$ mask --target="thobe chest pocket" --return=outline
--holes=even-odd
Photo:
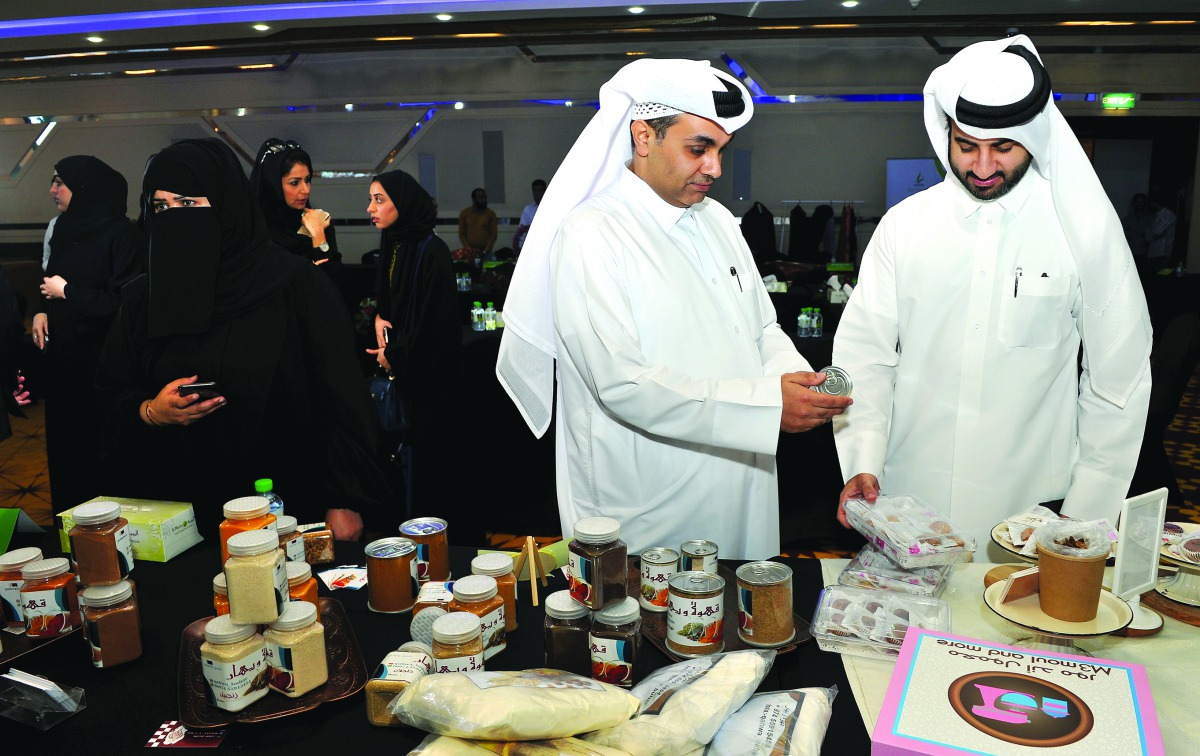
[[[1010,275],[1002,292],[998,336],[1001,343],[1008,347],[1049,348],[1057,347],[1071,331],[1073,321],[1070,296],[1070,278],[1066,276],[1042,277],[1035,274],[1018,277]]]

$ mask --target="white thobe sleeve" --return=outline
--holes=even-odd
[[[575,223],[562,226],[557,237],[553,278],[555,322],[561,349],[575,366],[595,401],[613,418],[655,436],[709,446],[773,455],[776,451],[782,413],[782,390],[779,375],[698,380],[667,365],[654,363],[643,353],[617,254],[591,224]],[[779,360],[780,342],[772,335],[769,348],[760,340],[759,350]],[[696,333],[694,349],[705,350],[705,334]]]
[[[1151,374],[1147,362],[1140,380],[1122,409],[1100,397],[1091,389],[1086,357],[1080,379],[1078,433],[1079,457],[1072,471],[1071,481],[1062,509],[1063,514],[1086,520],[1106,517],[1114,526],[1132,479],[1139,456],[1147,417],[1151,385]]]
[[[893,227],[885,218],[873,236],[864,254],[858,282],[851,295],[837,329],[834,342],[833,363],[847,371],[853,383],[853,404],[842,414],[833,418],[834,437],[844,481],[861,472],[881,476],[887,448],[896,370],[899,361],[898,342],[898,316],[896,290]]]

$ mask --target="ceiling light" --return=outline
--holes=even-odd
[[[263,32],[267,31],[271,28],[265,24],[256,24],[252,26],[252,29],[256,31]]]
[[[564,106],[567,107],[573,107],[573,101],[569,100],[565,100],[567,101],[564,101]]]
[[[193,45],[191,46],[178,46],[171,49],[174,51],[200,51],[213,50],[217,49],[216,46],[210,45]]]
[[[435,18],[440,21],[449,21],[454,17],[450,14],[442,13],[443,14],[436,14]]]
[[[645,8],[640,6],[634,6],[628,8],[628,12],[632,14],[640,14],[644,12]]]
[[[100,43],[105,40],[101,37],[95,35],[86,37],[86,40],[93,43]]]
[[[25,118],[26,122],[30,124],[41,124],[45,122],[45,117],[40,115],[32,115]]]
[[[345,111],[348,112],[353,112],[354,110],[354,104],[352,103],[346,103],[344,106]]]
[[[375,38],[375,41],[381,42],[402,41],[413,41],[415,37],[409,36],[392,36],[390,37],[381,37]]]
[[[846,8],[853,8],[858,6],[859,4],[858,0],[843,0],[841,5]]]
[[[454,103],[454,106],[453,106],[455,110],[462,110],[464,107],[464,103],[460,101]]]
[[[627,51],[625,54],[631,57],[647,55],[646,51]]]
[[[123,72],[127,75],[145,75],[157,73],[157,69],[149,68],[151,69],[146,69],[126,70]]]
[[[44,128],[35,141],[35,146],[40,147],[45,141],[56,126],[57,122],[52,120],[46,124]]]
[[[241,70],[247,70],[270,69],[274,67],[274,64],[270,63],[262,63],[260,64],[246,64],[237,66]]]
[[[238,107],[235,112],[237,117],[242,117],[246,115],[246,109],[243,107]]]

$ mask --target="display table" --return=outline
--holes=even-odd
[[[137,584],[144,652],[140,659],[111,669],[94,669],[80,632],[42,646],[16,660],[11,666],[86,690],[88,708],[44,733],[0,717],[0,737],[7,747],[37,743],[39,753],[96,748],[103,753],[136,753],[164,722],[179,719],[177,667],[182,630],[195,620],[213,615],[211,579],[220,569],[216,540],[212,537],[165,564],[138,561],[131,575]],[[336,753],[340,752],[405,753],[422,740],[425,734],[408,728],[375,728],[367,722],[364,694],[360,692],[340,701],[325,703],[312,710],[272,721],[231,725],[221,749],[261,753]],[[840,693],[834,703],[828,738],[844,754],[869,754],[869,737],[856,710],[841,660],[811,642],[778,657],[761,690],[837,685]],[[320,594],[341,601],[369,670],[373,670],[385,654],[409,640],[410,614],[382,615],[367,610],[367,589],[329,591],[321,584]],[[543,666],[543,608],[530,606],[527,581],[519,588],[519,629],[509,636],[507,650],[488,661],[488,669],[519,669]],[[823,582],[818,560],[784,560],[793,570],[796,614],[810,617]],[[634,680],[670,661],[649,643],[643,643]],[[362,543],[338,543],[336,565],[363,564]],[[454,576],[466,575],[476,550],[451,546],[451,566]],[[48,556],[58,553],[57,538],[49,534],[36,542],[25,538],[11,546],[40,545]],[[539,596],[568,587],[565,580],[556,572]]]
[[[1193,695],[1195,675],[1200,669],[1196,650],[1200,641],[1200,629],[1165,617],[1162,633],[1150,637],[1129,638],[1112,635],[1078,640],[1077,644],[1098,658],[1138,663],[1145,666],[1158,716],[1165,752],[1169,754],[1191,753],[1200,737],[1200,723],[1195,714]],[[951,607],[952,634],[1008,644],[1032,634],[998,616],[983,601],[983,576],[996,565],[985,563],[968,563],[957,567],[942,597]],[[895,662],[843,655],[846,674],[867,731],[873,731],[882,707]],[[834,584],[848,560],[820,560],[825,583]],[[1111,571],[1108,567],[1105,583],[1110,584]]]

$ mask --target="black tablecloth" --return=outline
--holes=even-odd
[[[86,690],[87,708],[44,733],[0,717],[0,738],[7,754],[23,743],[37,743],[43,753],[75,752],[130,753],[141,748],[164,722],[179,718],[177,671],[181,632],[191,621],[212,615],[211,578],[220,570],[216,540],[208,540],[165,564],[138,561],[131,576],[137,583],[144,651],[142,658],[115,668],[95,669],[80,632],[43,646],[17,659],[11,666]],[[262,724],[232,724],[221,748],[262,753],[339,753],[349,748],[362,753],[405,753],[426,735],[408,728],[376,728],[367,721],[362,691],[344,700],[323,704],[313,710]],[[840,656],[819,650],[815,641],[778,657],[761,690],[838,685],[827,741],[831,753],[869,754],[869,740],[845,676]],[[368,670],[373,670],[385,654],[409,639],[409,614],[381,615],[367,610],[367,589],[328,591],[322,583],[320,593],[340,600],[353,627]],[[488,661],[488,669],[521,669],[543,665],[543,609],[530,606],[528,584],[521,586],[517,631],[509,635],[507,650]],[[794,568],[795,607],[799,615],[810,616],[822,584],[819,561],[780,559]],[[648,642],[643,644],[634,680],[670,661]],[[362,543],[338,543],[336,564],[362,564]],[[452,574],[467,575],[474,549],[451,547]],[[557,572],[539,595],[567,588]],[[47,553],[56,552],[56,538],[46,537],[39,543]],[[17,542],[13,547],[36,544]]]

